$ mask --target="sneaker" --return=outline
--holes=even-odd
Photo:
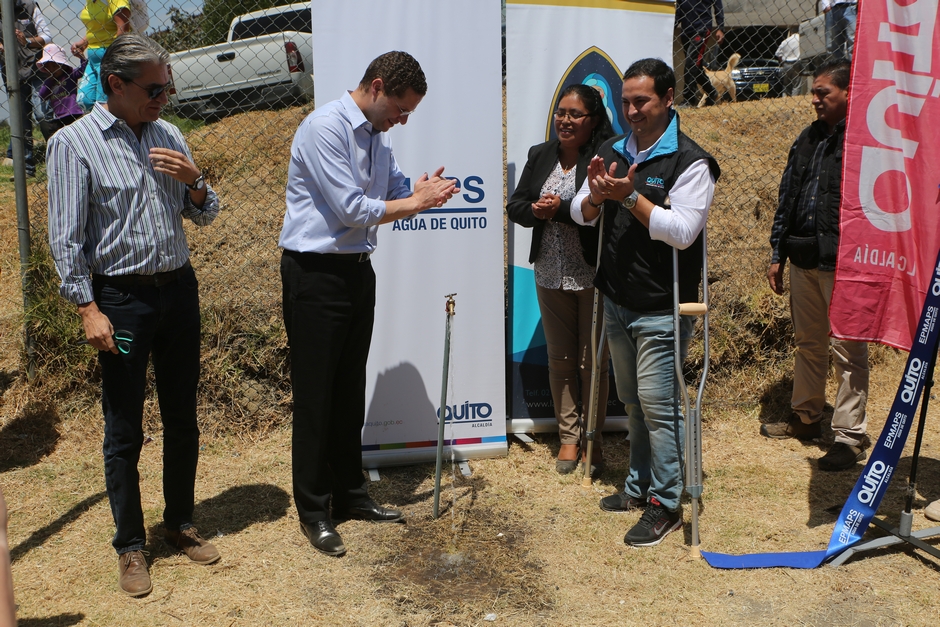
[[[625,491],[610,495],[602,498],[599,503],[601,509],[608,512],[623,513],[647,508],[647,504],[646,500],[628,495]]]
[[[624,538],[626,544],[639,547],[659,545],[667,534],[682,527],[682,512],[681,508],[673,512],[666,510],[655,497],[650,497],[648,506],[637,524],[627,532]]]
[[[936,500],[927,505],[924,511],[924,514],[927,519],[934,521],[940,521],[940,500]]]
[[[142,551],[130,551],[118,556],[119,560],[119,586],[122,592],[132,597],[144,596],[152,591],[152,585],[147,566],[146,560]]]
[[[820,470],[827,471],[837,471],[846,470],[853,467],[858,462],[864,460],[867,456],[862,447],[849,445],[841,442],[835,442],[826,454],[818,460],[818,466]]]
[[[204,565],[214,563],[220,559],[220,555],[215,546],[200,537],[195,527],[189,527],[183,530],[167,530],[165,537],[168,544],[175,549],[184,553],[189,559],[195,563]]]
[[[821,429],[819,421],[809,424],[802,422],[798,415],[794,413],[787,422],[768,423],[761,425],[760,430],[761,435],[774,439],[778,439],[795,438],[801,440],[812,440],[821,437]]]

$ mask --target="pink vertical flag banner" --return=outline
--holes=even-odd
[[[832,334],[839,338],[878,342],[909,351],[918,331],[917,324],[940,245],[940,113],[940,44],[937,40],[938,0],[866,0],[860,2],[851,80],[843,166],[840,241],[830,316]]]

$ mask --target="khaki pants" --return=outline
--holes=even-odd
[[[833,354],[834,369],[838,382],[832,425],[836,441],[858,446],[865,438],[867,421],[866,408],[869,383],[868,343],[834,339],[829,337],[830,328],[828,314],[833,288],[834,272],[801,269],[790,264],[790,295],[791,313],[795,331],[796,354],[791,407],[804,423],[819,422],[825,403],[825,388],[828,371],[830,346]]]
[[[579,444],[582,435],[578,417],[583,413],[586,422],[590,398],[590,388],[593,359],[591,348],[591,338],[593,299],[593,289],[570,291],[543,288],[537,285],[537,294],[548,351],[550,385],[562,444]],[[600,374],[597,416],[595,430],[595,443],[602,443],[602,429],[605,421],[609,386],[608,370],[609,353],[605,342]],[[603,319],[603,301],[601,296],[598,313],[599,321]],[[582,410],[577,405],[581,398]]]

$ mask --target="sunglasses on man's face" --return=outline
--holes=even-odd
[[[170,83],[159,85],[154,85],[147,87],[140,85],[130,78],[124,81],[133,84],[146,92],[149,99],[155,100],[169,88]]]

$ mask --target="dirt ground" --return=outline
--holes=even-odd
[[[471,461],[471,477],[446,469],[440,519],[432,520],[433,464],[385,469],[370,489],[378,501],[404,507],[407,524],[343,523],[338,527],[350,550],[342,559],[317,554],[300,533],[290,494],[290,435],[285,429],[255,440],[231,437],[204,440],[198,479],[196,521],[204,535],[213,539],[224,557],[215,565],[201,568],[170,552],[161,540],[160,433],[144,448],[140,471],[155,591],[143,599],[129,600],[116,590],[116,559],[109,545],[113,528],[104,488],[98,416],[70,416],[57,425],[54,451],[30,463],[1,469],[0,480],[9,503],[13,571],[21,625],[409,625],[773,625],[934,625],[940,617],[938,561],[905,550],[890,549],[855,558],[839,569],[720,571],[690,557],[688,507],[684,534],[672,533],[658,548],[632,549],[621,538],[638,516],[602,513],[597,499],[618,489],[627,469],[627,442],[612,433],[605,446],[609,468],[591,488],[582,488],[577,477],[556,475],[553,460],[558,437],[539,435],[531,445],[512,440],[507,458]],[[758,435],[761,405],[708,414],[704,440],[705,493],[701,524],[702,549],[730,553],[822,549],[827,544],[834,519],[860,470],[821,474],[815,464],[825,445],[766,440]],[[915,510],[915,529],[929,526],[921,511],[926,502],[940,497],[940,429],[933,420],[928,425]],[[881,429],[903,365],[903,355],[894,355],[875,370],[869,407],[873,432]],[[3,446],[41,449],[49,435],[22,423],[5,426]],[[911,449],[909,441],[899,473],[880,510],[893,521],[901,508]]]
[[[541,435],[528,445],[510,437],[508,457],[470,462],[471,477],[447,467],[441,519],[432,519],[433,464],[384,469],[369,490],[379,502],[404,508],[407,524],[342,523],[339,527],[350,552],[339,560],[318,554],[300,533],[291,495],[289,409],[281,399],[269,405],[273,426],[263,431],[206,429],[197,484],[196,525],[220,548],[223,560],[209,567],[192,566],[161,543],[161,433],[154,427],[139,464],[154,592],[139,600],[118,593],[112,521],[103,485],[101,409],[78,396],[37,402],[19,371],[20,314],[11,185],[0,181],[0,472],[0,483],[10,508],[10,545],[20,625],[28,627],[78,625],[351,625],[355,626],[588,625],[935,625],[940,619],[940,561],[898,547],[860,556],[839,568],[720,571],[690,557],[689,508],[683,533],[673,533],[658,548],[634,549],[623,545],[623,536],[639,515],[602,513],[597,499],[620,489],[629,459],[623,433],[605,439],[606,472],[589,488],[553,470],[558,436]],[[815,462],[831,442],[770,441],[758,435],[759,423],[786,417],[790,366],[786,360],[769,369],[766,345],[749,346],[743,335],[727,335],[728,346],[714,347],[719,384],[707,390],[703,439],[705,478],[700,530],[703,550],[734,553],[815,550],[826,547],[837,515],[861,470],[821,473]],[[789,137],[807,120],[806,102],[781,103],[763,127],[752,121],[768,113],[746,104],[714,108],[713,120],[686,115],[688,129],[719,158],[727,174],[714,213],[733,227],[714,235],[716,295],[754,291],[754,306],[785,311],[785,300],[760,287],[766,254],[766,228]],[[192,240],[194,263],[216,279],[203,282],[203,296],[222,293],[238,273],[257,275],[274,262],[284,182],[283,145],[289,134],[258,148],[271,171],[258,173],[259,156],[223,129],[256,124],[268,114],[254,113],[204,133],[196,154],[212,164],[215,186],[236,180],[246,184],[229,195],[235,220]],[[869,400],[869,431],[874,437],[882,428],[902,373],[905,354],[877,349]],[[940,430],[934,408],[928,418],[914,510],[914,528],[928,527],[922,507],[940,496]],[[880,512],[894,523],[903,506],[913,435]],[[743,171],[747,147],[774,153],[762,172]],[[231,421],[232,408],[203,397],[201,411]],[[726,322],[749,326],[753,313],[735,310]],[[276,322],[271,303],[257,295],[260,313]],[[751,201],[741,203],[726,192],[744,188]],[[253,373],[245,368],[230,376],[235,383]],[[231,275],[206,270],[229,263]],[[295,126],[303,111],[283,113]],[[754,283],[734,283],[729,278],[744,275]],[[261,235],[245,238],[235,225]],[[263,284],[268,300],[278,286]],[[228,350],[232,345],[205,338]]]

